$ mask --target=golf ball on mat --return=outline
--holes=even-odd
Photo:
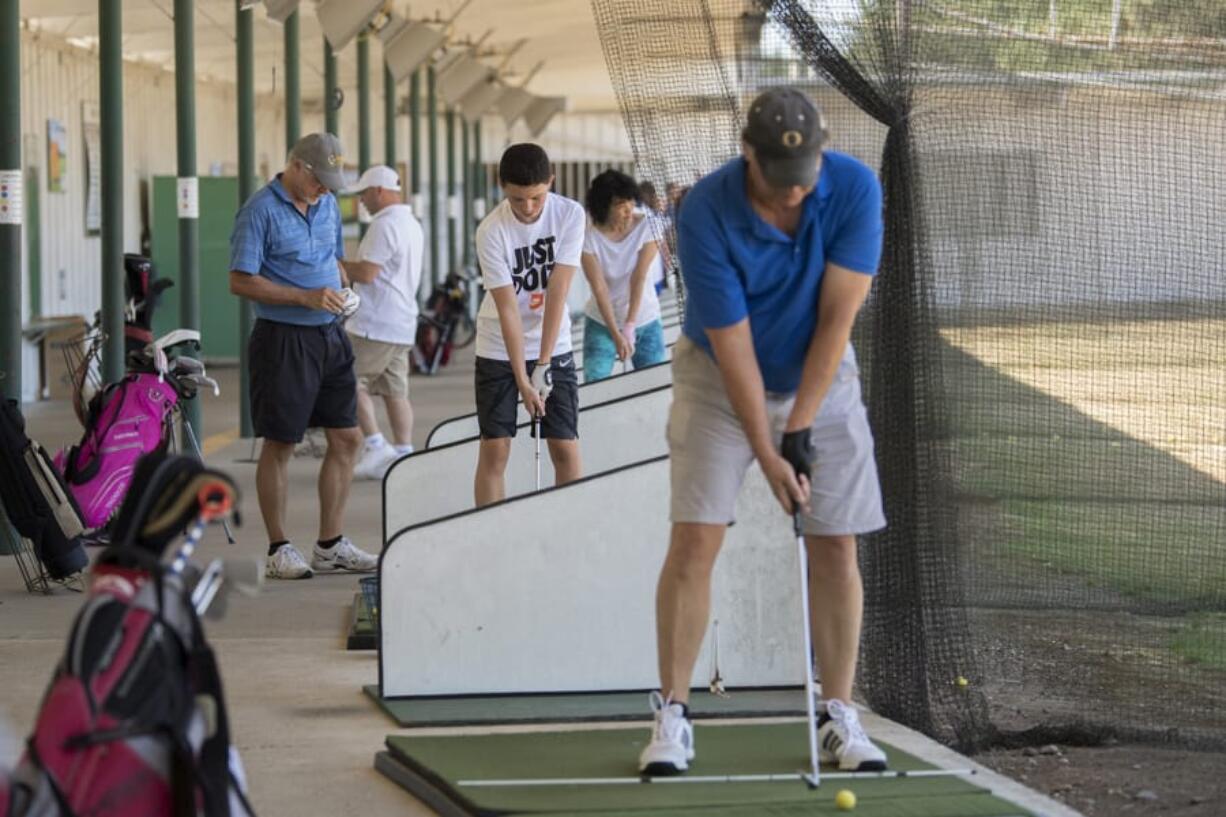
[[[844,811],[849,811],[855,808],[857,800],[855,794],[851,790],[843,789],[838,791],[835,797],[835,804],[838,809]]]
[[[956,681],[958,687],[964,688],[968,686],[969,682],[964,676],[959,676]]]

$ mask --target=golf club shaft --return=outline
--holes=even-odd
[[[539,415],[534,414],[532,424],[535,448],[534,463],[535,461],[535,487],[536,491],[541,491],[541,427]]]
[[[197,439],[190,423],[186,421],[186,418],[182,418],[181,424],[198,459],[203,463],[203,453],[202,448]],[[222,523],[223,529],[229,544],[235,544],[236,540],[230,527],[228,520],[223,518]]]
[[[186,531],[185,538],[169,568],[168,572],[172,574],[182,574],[196,547],[202,537],[206,523],[204,515],[200,515],[195,518]]]
[[[799,562],[802,616],[804,637],[804,652],[803,656],[808,735],[812,781],[814,785],[820,785],[820,774],[817,745],[817,735],[812,666],[812,639],[810,617],[808,563],[804,538],[801,527],[799,514],[794,514],[793,519]]]
[[[600,786],[611,785],[740,783],[789,782],[793,783],[806,781],[812,774],[807,772],[772,774],[693,775],[670,777],[627,776],[619,777],[508,779],[478,779],[457,781],[457,785],[463,787],[520,787],[581,785]],[[826,780],[860,780],[935,777],[969,776],[975,773],[973,769],[922,769],[916,770],[857,772],[832,772],[825,775]]]

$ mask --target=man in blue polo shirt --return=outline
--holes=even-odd
[[[850,156],[821,149],[827,135],[819,110],[804,94],[788,87],[763,92],[750,106],[741,155],[694,185],[678,214],[679,259],[688,294],[683,336],[673,352],[674,392],[668,431],[671,460],[671,543],[657,589],[657,632],[661,690],[651,695],[656,725],[639,767],[646,774],[677,774],[687,769],[695,750],[687,705],[692,675],[707,625],[711,574],[747,468],[756,460],[785,513],[798,513],[808,547],[813,637],[823,699],[818,706],[821,756],[847,770],[884,770],[886,758],[862,730],[850,698],[859,645],[862,597],[855,536],[885,527],[871,435],[849,338],[856,316],[869,291],[881,255],[882,193],[873,171]]]
[[[338,570],[373,571],[378,558],[357,548],[341,531],[356,456],[363,439],[356,420],[356,386],[353,351],[339,319],[356,306],[345,290],[340,213],[333,193],[344,186],[340,140],[328,133],[307,135],[293,146],[285,170],[250,198],[238,212],[231,238],[230,291],[255,302],[257,321],[249,341],[251,412],[256,435],[264,438],[256,473],[258,500],[269,540],[266,576],[285,579],[311,578],[313,572]],[[287,473],[289,458],[308,427],[324,427],[328,446],[319,475],[320,525],[310,565],[286,536]]]

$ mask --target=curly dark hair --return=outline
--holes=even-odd
[[[611,169],[603,172],[593,178],[586,195],[586,207],[594,223],[603,224],[607,222],[612,205],[617,200],[631,200],[637,204],[641,202],[638,185],[632,177],[617,170]]]

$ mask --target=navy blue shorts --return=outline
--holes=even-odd
[[[520,397],[511,365],[506,361],[477,357],[475,371],[475,391],[477,412],[481,438],[488,439],[515,437]],[[541,421],[542,437],[548,439],[572,440],[578,438],[578,380],[572,352],[552,357],[550,369],[554,386],[545,405],[545,414]],[[536,361],[528,361],[527,372],[530,376],[536,365]]]
[[[301,441],[308,427],[351,428],[356,426],[356,380],[352,347],[339,321],[320,326],[303,326],[258,319],[249,340],[249,377],[252,419],[256,436],[280,442],[295,443]]]

